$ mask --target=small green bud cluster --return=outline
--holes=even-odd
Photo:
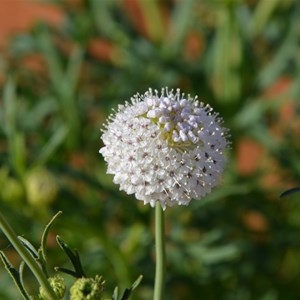
[[[105,282],[102,276],[95,275],[97,276],[94,278],[81,278],[77,279],[75,283],[73,285],[70,290],[70,300],[101,300]]]
[[[55,276],[48,278],[49,283],[57,297],[59,298],[57,299],[63,299],[65,293],[66,287],[65,283],[64,278],[59,275],[55,275]],[[49,300],[43,288],[41,286],[40,289],[40,295],[39,295],[42,300]]]

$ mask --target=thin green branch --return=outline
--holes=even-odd
[[[11,227],[7,222],[3,215],[0,212],[0,227],[3,232],[6,236],[15,249],[21,257],[31,270],[41,286],[42,286],[48,297],[53,300],[57,300],[57,298],[49,283],[42,270],[34,259],[25,247],[18,238],[14,231]]]

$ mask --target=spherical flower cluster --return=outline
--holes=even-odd
[[[194,98],[181,94],[179,89],[170,91],[166,88],[159,93],[150,89],[143,95],[138,94],[131,98],[131,102],[119,106],[118,112],[110,116],[102,135],[104,146],[100,151],[108,165],[107,173],[114,175],[114,183],[119,184],[121,189],[130,194],[134,194],[137,199],[154,206],[158,200],[164,209],[175,204],[186,205],[194,198],[199,199],[211,191],[219,182],[226,161],[224,151],[228,146],[228,130],[221,125],[223,121],[213,109]]]
[[[70,300],[101,300],[102,298],[104,286],[105,282],[101,276],[96,275],[96,277],[94,278],[80,278],[76,280],[76,281],[70,289]]]
[[[64,279],[60,275],[56,275],[53,277],[48,278],[49,283],[58,299],[63,299],[65,293],[66,287]],[[39,292],[40,292],[39,296],[41,296],[38,298],[45,300],[49,299],[45,291],[41,286]]]

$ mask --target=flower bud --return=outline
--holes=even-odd
[[[96,275],[96,277],[94,278],[79,278],[73,285],[70,290],[70,300],[101,300],[105,282],[101,276]]]
[[[23,199],[25,195],[24,190],[22,185],[19,181],[14,178],[10,177],[8,177],[1,181],[0,198],[4,201],[10,204],[20,204]]]
[[[25,185],[27,194],[27,198],[29,203],[34,206],[44,206],[53,203],[56,198],[58,191],[58,185],[56,180],[54,176],[50,172],[43,168],[37,168],[30,171],[27,175],[25,179]]]
[[[65,292],[66,288],[64,278],[59,275],[55,275],[55,276],[48,278],[49,283],[58,299],[63,299]],[[42,287],[40,287],[40,291],[39,289],[40,295],[38,296],[44,300],[49,300],[49,299],[46,294],[46,293]]]

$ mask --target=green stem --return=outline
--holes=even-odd
[[[154,296],[153,300],[160,300],[164,299],[165,274],[165,248],[164,225],[164,213],[159,201],[156,203],[155,214],[155,231],[156,263],[155,281],[154,292]]]
[[[37,263],[31,255],[27,250],[22,244],[18,238],[16,234],[12,228],[7,222],[3,215],[0,212],[0,228],[6,236],[15,249],[34,274],[39,283],[46,293],[50,300],[57,300],[57,298],[49,283],[47,279],[44,275],[41,269]]]

